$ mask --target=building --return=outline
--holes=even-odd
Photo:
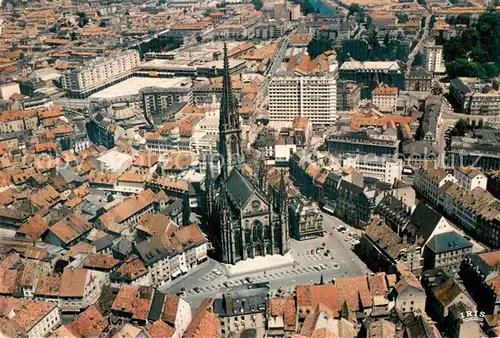
[[[394,87],[390,87],[386,85],[381,85],[372,91],[372,103],[377,106],[380,112],[393,113],[396,108],[398,96],[398,88]]]
[[[285,254],[289,251],[288,238],[288,203],[285,197],[284,186],[277,201],[271,201],[240,169],[243,161],[243,157],[240,121],[232,93],[227,54],[227,46],[224,46],[224,66],[223,93],[222,97],[219,123],[219,141],[218,146],[221,157],[221,172],[217,178],[213,180],[210,166],[205,181],[206,216],[212,230],[211,239],[217,253],[224,263],[231,264],[258,256],[264,256],[268,254]]]
[[[397,21],[397,17],[396,16],[393,12],[371,11],[370,11],[368,15],[368,21],[369,23],[377,28],[383,28],[388,26],[395,25]]]
[[[14,94],[21,94],[20,89],[20,87],[18,83],[12,82],[14,83],[8,83],[0,85],[0,99],[5,100],[10,100],[10,97]]]
[[[487,177],[479,170],[475,168],[471,167],[455,167],[453,175],[457,181],[457,184],[463,189],[467,191],[471,191],[477,188],[484,190],[486,190],[487,186]]]
[[[500,129],[473,129],[473,137],[462,137],[458,136],[452,137],[452,140],[450,148],[446,153],[446,163],[448,167],[463,166],[473,166],[478,168],[482,168],[485,172],[491,170],[497,170],[500,166],[500,146],[498,146],[496,142],[500,136]]]
[[[341,80],[337,82],[337,111],[347,111],[355,109],[359,106],[361,98],[361,86],[352,81],[345,81]]]
[[[34,338],[48,336],[59,326],[61,322],[60,311],[57,303],[45,301],[16,299],[12,298],[6,298],[6,303],[4,310],[8,309],[9,313],[1,318],[0,335],[7,337],[25,337]]]
[[[348,80],[353,81],[362,86],[361,98],[369,98],[373,89],[381,83],[384,83],[389,86],[396,87],[401,90],[404,89],[404,85],[405,79],[404,74],[405,72],[404,65],[397,61],[370,61],[362,62],[351,59],[351,60],[345,62],[340,66],[339,71],[340,80]]]
[[[424,258],[424,269],[430,269],[439,268],[451,276],[458,272],[462,261],[472,250],[472,243],[471,243],[456,232],[452,231],[450,232],[440,233],[435,235],[429,240],[424,248],[423,256]]]
[[[486,83],[477,78],[470,78],[461,77],[450,80],[450,94],[460,111],[460,112],[472,115],[481,115],[498,116],[500,109],[500,99],[499,80],[495,79],[492,83]]]
[[[388,131],[391,128],[387,128],[386,133],[377,133],[369,131],[335,131],[329,134],[326,138],[326,145],[330,153],[338,156],[358,154],[364,155],[366,154],[379,156],[394,157],[398,155],[400,142],[395,135],[390,135]]]
[[[335,121],[337,117],[337,89],[338,67],[335,59],[335,55],[330,55],[322,54],[312,61],[307,54],[302,54],[291,57],[285,72],[277,72],[271,79],[268,86],[270,121],[291,122],[298,116],[308,118],[313,125],[332,125]]]
[[[483,311],[487,314],[499,315],[500,311],[500,291],[498,288],[500,281],[500,277],[498,274],[498,266],[500,262],[500,251],[493,251],[476,254],[470,254],[464,259],[460,268],[460,276],[465,286],[477,304],[478,310]]]
[[[455,182],[456,180],[452,174],[448,173],[443,169],[438,167],[432,163],[428,163],[426,167],[422,167],[415,172],[414,182],[414,186],[415,190],[425,197],[432,205],[437,206],[440,196],[438,196],[439,190],[445,183],[450,182]]]
[[[214,305],[214,301],[210,299],[204,299],[201,303],[196,312],[191,322],[185,332],[183,338],[198,338],[217,337],[221,337],[221,325],[219,319],[215,313]]]
[[[267,315],[269,308],[269,302],[268,298],[269,286],[268,282],[260,284],[248,284],[232,288],[227,293],[223,294],[223,298],[218,298],[214,300],[214,311],[220,320],[222,337],[230,337],[232,334],[240,332],[246,329],[263,329],[266,327]]]
[[[414,274],[419,276],[422,269],[421,246],[409,243],[406,241],[394,231],[378,217],[374,217],[365,228],[365,232],[361,238],[360,243],[356,246],[356,250],[365,263],[374,271],[390,273],[395,273],[397,269],[398,264],[403,264]]]
[[[462,303],[469,307],[471,311],[476,311],[476,305],[469,294],[461,284],[451,277],[448,277],[440,268],[424,271],[421,282],[427,294],[426,312],[430,315],[433,320],[440,322],[444,322],[450,314],[450,311],[454,304]]]
[[[431,72],[429,72],[424,68],[419,68],[410,71],[406,76],[405,81],[405,91],[422,91],[427,92],[432,89],[432,80],[433,76]]]
[[[172,294],[164,295],[159,292],[155,293],[155,298],[163,299],[163,313],[161,314],[161,320],[170,326],[175,330],[171,337],[174,338],[182,338],[182,336],[192,321],[192,311],[190,303],[188,302],[182,297]],[[151,311],[148,320],[155,320],[160,319],[153,316]],[[154,305],[155,299],[153,299],[152,308]]]
[[[0,117],[0,134],[10,134],[30,130],[34,130],[38,127],[39,121],[37,111],[29,110],[31,111],[11,111],[3,112]]]
[[[409,273],[406,275],[402,275],[401,278],[394,287],[395,308],[404,314],[409,313],[420,311],[421,313],[425,313],[426,299],[426,293],[418,279],[413,275],[413,274]]]
[[[135,227],[143,215],[156,212],[165,208],[166,203],[168,199],[163,192],[155,194],[152,190],[148,189],[135,196],[130,197],[120,204],[108,211],[98,218],[98,226],[99,226],[106,231],[113,234],[124,234],[129,232],[133,232]]]
[[[106,173],[110,173],[119,175],[123,173],[132,167],[133,157],[125,153],[120,152],[114,149],[104,153],[97,158],[97,166],[102,172]]]
[[[417,134],[420,140],[424,140],[433,143],[437,142],[438,129],[442,122],[442,116],[443,106],[442,97],[437,95],[431,95],[425,100],[424,111],[420,120],[420,125]]]
[[[323,216],[318,205],[311,200],[308,200],[303,197],[298,196],[292,200],[289,207],[289,214],[291,233],[290,235],[297,240],[303,240],[321,237],[324,235],[323,222]]]
[[[443,51],[443,45],[436,45],[432,42],[424,44],[424,48],[423,59],[423,63],[427,71],[431,73],[443,73],[445,70],[444,66]]]
[[[178,88],[176,87],[169,88],[151,87],[145,88],[140,91],[141,94],[142,106],[143,111],[146,117],[151,124],[159,125],[163,122],[171,122],[175,121],[175,114],[180,106],[185,104],[190,105],[193,103],[192,88],[186,86]]]
[[[68,91],[70,95],[76,98],[85,98],[102,89],[117,83],[127,78],[132,76],[132,72],[140,63],[140,58],[137,50],[128,50],[118,54],[101,58],[97,58],[78,68],[66,71],[62,74],[61,81],[62,87]]]
[[[94,304],[99,298],[103,285],[108,282],[108,273],[79,268],[68,267],[64,269],[61,280],[59,292],[59,298],[61,306],[63,312],[78,312]]]
[[[396,158],[380,156],[360,155],[356,155],[353,157],[346,157],[342,158],[342,167],[346,169],[351,168],[356,169],[365,176],[376,178],[386,183],[393,184],[396,180],[400,180],[403,167],[402,160]]]

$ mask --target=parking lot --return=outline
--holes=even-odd
[[[226,270],[222,264],[211,260],[187,275],[161,289],[167,292],[177,293],[183,291],[188,301],[195,307],[205,298],[219,296],[229,288],[249,283],[270,282],[271,295],[282,294],[293,294],[296,285],[314,284],[319,283],[322,278],[325,283],[330,283],[333,278],[364,275],[369,271],[361,260],[352,252],[351,247],[362,231],[353,228],[332,216],[324,214],[324,220],[325,236],[307,241],[300,241],[290,240],[291,251],[295,262],[293,266],[283,267],[270,270],[257,272],[241,276],[229,277],[224,274]],[[337,231],[338,226],[345,227],[345,231]]]

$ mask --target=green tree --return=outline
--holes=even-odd
[[[307,47],[307,51],[310,57],[313,59],[325,52],[333,49],[333,41],[329,39],[323,38],[314,37],[310,42]]]
[[[402,14],[404,15],[399,15],[398,17],[398,21],[396,21],[400,24],[408,23],[409,19],[407,14]]]
[[[362,11],[362,9],[359,4],[355,3],[353,3],[348,7],[349,15],[353,15]]]
[[[468,124],[466,120],[463,119],[459,119],[456,124],[455,127],[458,133],[458,136],[464,136],[466,133],[468,128]]]
[[[369,59],[369,48],[366,42],[362,40],[348,39],[350,40],[343,40],[341,46],[339,54],[339,58],[341,62],[344,62],[350,58],[360,61],[365,61]]]
[[[481,119],[479,119],[477,127],[478,129],[482,129],[484,125],[484,121],[481,117]]]
[[[256,10],[260,10],[263,6],[263,1],[261,0],[252,0],[252,4],[253,4]]]

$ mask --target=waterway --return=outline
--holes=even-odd
[[[334,2],[331,0],[307,0],[314,8],[316,10],[322,15],[333,15],[337,14],[337,11],[334,6],[330,5],[329,3],[330,1]]]

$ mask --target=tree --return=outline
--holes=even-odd
[[[463,119],[459,119],[456,124],[455,127],[459,136],[463,136],[466,134],[468,127],[468,123],[467,121]]]
[[[252,4],[253,4],[256,10],[260,10],[263,6],[263,1],[261,0],[252,0]]]
[[[484,125],[484,121],[481,117],[481,119],[479,119],[477,127],[478,129],[482,129]]]
[[[163,168],[159,165],[157,165],[156,172],[160,178],[161,177],[163,176]]]
[[[313,59],[325,52],[333,49],[333,44],[332,40],[326,38],[322,38],[314,37],[310,42],[307,47],[307,51],[312,60]]]
[[[349,15],[353,15],[362,11],[362,9],[359,4],[355,3],[353,3],[348,7]]]
[[[398,17],[398,21],[396,21],[400,24],[408,23],[409,19],[407,14],[402,14],[404,15],[399,15]]]
[[[377,32],[374,30],[369,30],[368,33],[367,41],[370,47],[375,48],[379,46],[379,40],[378,42]]]
[[[202,35],[197,35],[196,37],[196,41],[199,42],[201,42],[203,38],[202,39]]]

